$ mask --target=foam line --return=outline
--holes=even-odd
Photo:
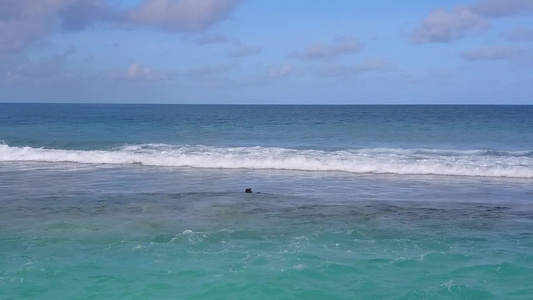
[[[430,149],[394,149],[384,148],[362,149],[350,149],[339,151],[303,150],[268,147],[223,147],[155,144],[125,145],[116,149],[92,151],[22,147],[14,147],[0,144],[0,161],[23,162],[48,162],[59,163],[63,162],[89,164],[140,164],[148,166],[159,166],[226,169],[264,169],[310,171],[337,171],[354,173],[401,174],[409,175],[420,174],[466,176],[533,178],[533,151],[496,151],[474,150],[461,151]]]

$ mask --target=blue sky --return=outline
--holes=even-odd
[[[282,1],[248,0],[0,0],[0,102],[176,103],[327,104],[533,104],[533,0],[427,1],[423,0],[397,1],[286,0]]]

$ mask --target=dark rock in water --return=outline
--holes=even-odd
[[[252,189],[251,188],[247,188],[246,190],[245,188],[245,193],[252,193]]]

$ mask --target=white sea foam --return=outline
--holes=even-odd
[[[0,162],[48,162],[59,163],[63,162],[87,164],[139,164],[149,166],[187,167],[198,168],[296,170],[301,171],[335,171],[355,173],[398,174],[412,175],[419,174],[469,176],[533,178],[533,152],[521,151],[487,151],[481,150],[461,151],[430,149],[391,149],[385,148],[363,149],[352,149],[339,151],[303,150],[268,147],[223,147],[155,144],[127,145],[111,150],[90,151],[23,147],[13,147],[0,143]]]

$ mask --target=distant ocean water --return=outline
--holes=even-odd
[[[533,299],[533,106],[287,106],[0,104],[0,299],[426,299]],[[253,188],[253,194],[244,193],[245,188]]]

